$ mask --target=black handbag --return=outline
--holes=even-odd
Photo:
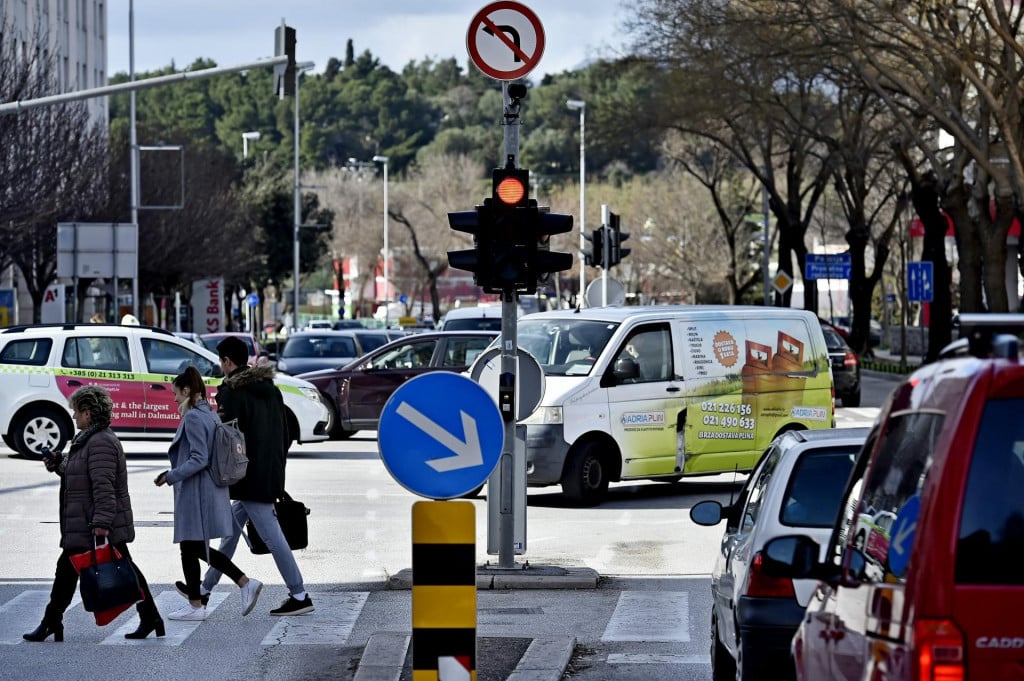
[[[84,610],[91,612],[100,612],[135,603],[143,599],[137,575],[130,559],[120,554],[111,544],[107,544],[107,551],[100,550],[101,556],[97,557],[97,547],[94,540],[94,548],[87,553],[79,556],[89,555],[88,563],[81,568],[79,576],[80,591]]]
[[[285,492],[274,504],[274,512],[289,547],[293,550],[303,549],[308,546],[308,526],[307,517],[311,511],[302,502],[295,500]],[[250,549],[253,554],[261,555],[270,553],[270,549],[266,545],[250,518],[246,523],[246,532]]]

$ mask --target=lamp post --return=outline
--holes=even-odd
[[[297,63],[295,73],[294,104],[294,179],[293,208],[293,270],[294,304],[292,329],[296,331],[299,327],[300,292],[299,285],[300,261],[300,241],[299,237],[301,225],[301,190],[299,172],[299,94],[300,76],[304,71],[311,70],[314,66],[313,62]]]
[[[580,213],[579,217],[580,235],[580,284],[577,305],[582,306],[585,301],[585,258],[581,255],[586,247],[585,235],[585,115],[586,103],[582,100],[569,99],[566,103],[569,110],[579,110],[580,134]]]
[[[384,287],[385,321],[385,328],[389,328],[390,298],[389,265],[390,254],[389,247],[388,184],[388,156],[380,155],[376,155],[371,159],[376,163],[383,163],[383,201],[384,205],[383,240],[384,263],[383,267]]]
[[[255,141],[261,139],[261,132],[257,131],[251,131],[242,133],[243,145],[243,159],[247,158],[248,152],[248,144],[250,140]]]

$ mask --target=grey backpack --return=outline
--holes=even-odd
[[[237,483],[245,477],[248,461],[246,450],[245,435],[237,428],[237,419],[227,422],[222,422],[217,415],[213,414],[216,423],[210,460],[209,469],[214,482],[217,486],[224,487]]]

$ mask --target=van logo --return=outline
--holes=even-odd
[[[665,411],[654,411],[652,412],[627,412],[622,415],[620,421],[623,426],[645,426],[656,425],[663,426],[666,422]]]
[[[1024,637],[1010,637],[982,636],[977,639],[976,643],[976,647],[986,649],[1020,649],[1024,648]]]
[[[739,360],[739,353],[737,343],[734,337],[727,331],[721,330],[714,335],[712,342],[712,346],[717,360],[725,367],[731,367]]]
[[[823,407],[793,406],[790,412],[790,416],[794,418],[800,418],[815,421],[827,421],[827,409]]]

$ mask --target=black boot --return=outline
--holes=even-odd
[[[51,624],[44,619],[37,628],[31,632],[23,634],[23,639],[27,641],[38,642],[43,642],[52,634],[54,637],[55,642],[63,642],[63,623]]]
[[[133,632],[124,634],[125,639],[143,639],[147,638],[149,634],[155,631],[158,637],[165,637],[165,625],[163,620],[159,616],[149,619],[144,619],[140,618],[140,623],[137,629]]]

